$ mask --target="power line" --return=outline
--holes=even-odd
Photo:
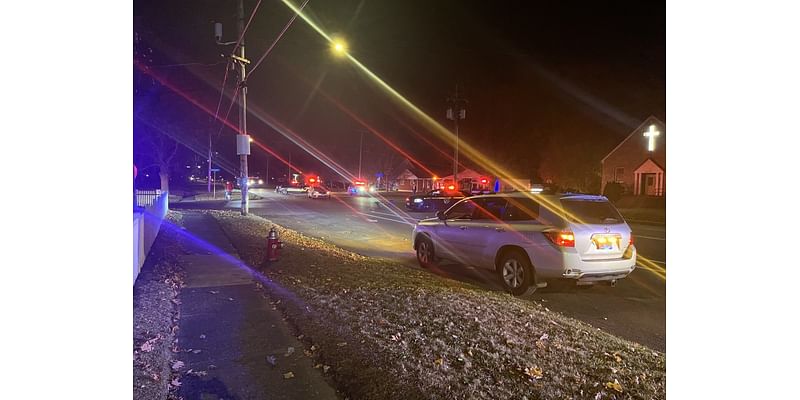
[[[238,48],[256,13],[260,5],[262,0],[259,0],[251,13],[247,23],[241,32],[232,50],[231,55],[233,56]],[[225,85],[228,75],[231,58],[228,58],[227,64],[220,95],[215,112],[215,119],[219,121],[219,111],[224,95]],[[217,133],[216,138],[219,138],[227,120],[237,97],[240,86],[239,88],[238,84],[231,98],[231,102],[224,118],[221,122],[221,126]]]
[[[301,6],[298,12],[294,14],[288,22],[284,27],[276,39],[272,43],[266,51],[259,59],[251,70],[249,75],[252,75],[265,58],[266,58],[276,45],[281,39],[290,26],[292,25],[298,14],[298,13],[302,11],[309,1],[310,0],[306,0]]]
[[[251,13],[251,15],[247,23],[239,36],[239,37],[233,49],[232,54],[233,55],[235,55],[235,53],[240,44],[256,13],[261,3],[261,0],[258,1],[258,2]]]
[[[229,60],[226,64],[224,78],[221,86],[220,95],[217,106],[215,111],[214,118],[216,121],[218,118],[219,110],[223,99],[229,70],[230,62]]]

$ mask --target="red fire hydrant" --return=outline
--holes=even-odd
[[[278,238],[277,232],[273,226],[268,233],[268,238],[267,242],[268,252],[267,257],[268,261],[277,261],[279,258],[279,250],[283,248],[283,243]]]

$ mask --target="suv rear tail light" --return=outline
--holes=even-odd
[[[552,231],[548,232],[544,232],[545,236],[553,243],[558,246],[563,247],[575,247],[575,240],[573,232],[569,231]]]
[[[631,232],[629,240],[629,246],[634,244],[634,236]]]

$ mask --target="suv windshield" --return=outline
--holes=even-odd
[[[568,214],[567,216],[570,221],[575,222],[589,224],[615,224],[622,223],[624,220],[615,208],[608,201],[577,199],[562,199],[561,202]]]

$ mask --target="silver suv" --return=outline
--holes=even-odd
[[[437,217],[421,220],[415,225],[412,235],[412,242],[420,265],[427,268],[434,265],[439,258],[493,270],[498,273],[505,288],[515,296],[531,295],[537,288],[546,286],[548,280],[561,279],[573,280],[580,285],[589,285],[601,282],[614,283],[630,274],[635,269],[636,253],[630,228],[613,205],[603,196],[576,194],[548,195],[517,192],[512,193],[476,196],[463,199],[445,211],[438,212]]]

